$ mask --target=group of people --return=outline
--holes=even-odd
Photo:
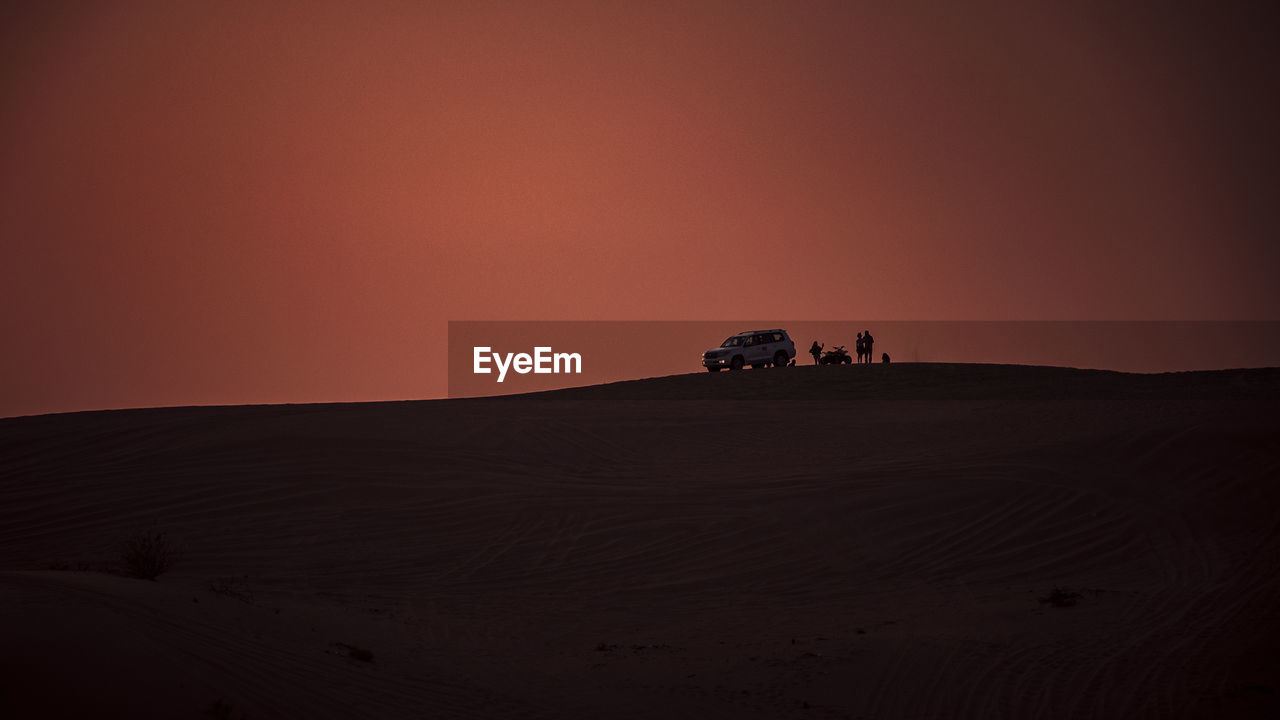
[[[855,347],[858,364],[871,363],[873,355],[873,347],[874,339],[869,330],[858,333]],[[813,356],[815,364],[819,364],[824,345],[821,345],[815,340],[812,345],[809,352]],[[883,355],[883,362],[887,363],[889,360],[887,353]]]

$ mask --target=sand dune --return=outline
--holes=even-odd
[[[688,375],[512,397],[396,403],[153,409],[0,419],[0,712],[6,716],[183,717],[307,717],[613,718],[1160,717],[1274,716],[1280,684],[1280,369],[1141,375],[1015,366],[905,364]],[[109,574],[119,540],[154,523],[181,549],[173,569],[154,583]],[[1040,602],[1057,586],[1080,593],[1072,608]]]

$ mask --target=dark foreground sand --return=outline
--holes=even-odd
[[[1280,682],[1280,369],[1146,376],[1046,368],[921,364],[690,375],[521,397],[404,403],[159,409],[0,419],[0,716],[118,717],[250,717],[693,718],[1162,717],[1278,716]],[[152,583],[95,571],[114,563],[116,542],[154,521],[183,551],[173,570]],[[1078,605],[1061,608],[1039,601],[1060,585],[1081,593]],[[351,646],[372,652],[372,662],[352,657]]]

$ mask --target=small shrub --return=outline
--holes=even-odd
[[[208,586],[210,592],[235,599],[248,604],[254,604],[254,596],[248,584],[248,575],[238,577],[222,577],[211,580]]]
[[[1070,607],[1075,605],[1082,597],[1081,593],[1073,591],[1072,589],[1064,587],[1055,587],[1048,596],[1040,599],[1040,602],[1049,604],[1054,607]]]
[[[373,653],[369,650],[341,642],[333,644],[346,650],[348,657],[359,661],[372,663],[374,659]]]
[[[123,569],[127,575],[141,579],[154,580],[170,568],[172,554],[170,544],[166,533],[155,528],[151,528],[139,532],[125,540],[122,550]]]
[[[232,704],[225,701],[220,697],[205,711],[202,717],[212,720],[232,720],[232,716],[233,708]],[[247,720],[248,716],[246,712],[242,711],[239,716],[240,720]]]

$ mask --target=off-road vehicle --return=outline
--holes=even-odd
[[[778,329],[743,332],[727,338],[719,347],[708,350],[703,354],[702,363],[709,371],[716,372],[723,369],[738,370],[749,364],[752,368],[761,368],[769,366],[783,367],[789,364],[796,355],[794,343],[785,330]]]

